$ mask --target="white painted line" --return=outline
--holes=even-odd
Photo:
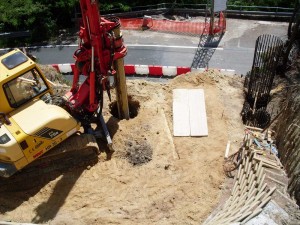
[[[170,45],[151,45],[135,44],[124,44],[128,47],[150,47],[165,48],[169,48],[186,49],[198,49],[198,46],[186,46]],[[201,47],[204,49],[209,49],[220,50],[224,50],[224,48],[220,48],[206,47]]]
[[[134,44],[126,44],[125,42],[125,46],[130,47],[145,47],[162,48],[169,48],[186,49],[198,49],[198,46],[186,46],[168,45],[152,45]],[[38,46],[34,46],[24,47],[26,49],[33,49],[44,48],[69,47],[78,47],[78,45],[76,44],[72,44],[68,45],[52,45]],[[218,48],[208,47],[201,47],[204,49],[211,49],[224,51],[224,48],[216,47]],[[14,48],[2,48],[4,49],[0,49],[0,51],[7,51],[12,49]],[[20,49],[23,48],[23,47],[19,47]]]
[[[68,45],[53,45],[39,46],[30,46],[26,48],[49,48],[64,47],[78,47],[78,44],[72,44]]]
[[[166,48],[170,48],[187,49],[198,49],[198,46],[188,46],[170,45],[158,45],[152,44],[154,45],[148,44],[126,44],[125,42],[125,46],[130,47],[149,47]],[[26,47],[29,48],[47,48],[64,47],[78,47],[78,45],[76,44],[72,44],[70,45],[52,45],[40,46],[36,46]],[[202,47],[205,49],[210,49],[221,50],[225,50],[222,48],[218,48],[206,47]]]

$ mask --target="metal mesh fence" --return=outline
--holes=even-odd
[[[206,21],[205,16],[203,19],[183,21],[167,19],[156,19],[152,17],[148,16],[144,16],[144,18],[129,18],[131,19],[122,18],[120,19],[121,23],[121,28],[127,30],[146,30],[170,33],[187,35],[194,36],[198,36],[203,34],[207,34],[211,31],[209,30],[210,24]],[[222,33],[226,30],[226,20],[224,14],[220,12],[218,19],[215,20],[214,24],[214,28],[212,32],[213,34]]]
[[[283,48],[283,41],[278,37],[273,35],[265,34],[258,37],[256,41],[255,51],[254,56],[252,68],[250,73],[248,77],[246,77],[244,86],[247,89],[245,102],[241,113],[244,124],[250,125],[263,128],[267,126],[270,121],[270,115],[267,111],[267,106],[270,100],[270,93],[276,71],[276,67],[278,63],[280,54]]]

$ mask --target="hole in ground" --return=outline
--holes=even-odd
[[[140,105],[139,101],[133,99],[132,96],[128,96],[129,111],[129,115],[131,119],[136,117],[138,114],[138,110],[139,112]],[[113,102],[109,104],[110,112],[115,118],[119,118],[118,111],[117,101],[113,101]]]

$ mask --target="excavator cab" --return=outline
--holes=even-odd
[[[75,119],[64,109],[56,105],[51,104],[52,88],[44,75],[35,62],[18,49],[16,49],[0,57],[0,177],[9,177],[29,164],[79,130],[81,124]]]

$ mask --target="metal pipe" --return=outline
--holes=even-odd
[[[94,72],[94,60],[95,62],[94,57],[94,47],[92,47],[91,52],[92,50],[91,63],[91,72]]]
[[[211,0],[211,9],[210,14],[211,12],[210,19],[210,25],[209,34],[212,35],[213,35],[214,23],[214,0]]]
[[[111,138],[105,122],[102,114],[100,114],[99,117],[100,122],[103,129],[103,131],[107,141],[107,146],[109,147],[110,151],[113,151],[112,140]]]

